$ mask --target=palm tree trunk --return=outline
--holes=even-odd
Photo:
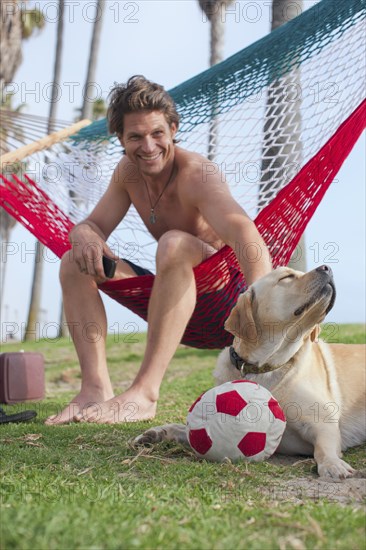
[[[24,339],[26,341],[38,341],[40,337],[40,331],[37,325],[38,323],[41,300],[42,288],[42,279],[44,263],[43,259],[44,245],[37,240],[36,247],[35,258],[31,293],[31,297],[28,314],[27,324]]]
[[[1,259],[0,288],[1,286],[0,295],[0,304],[4,303],[3,302],[3,296],[5,285],[5,279],[7,263],[7,251],[6,247],[8,242],[10,241],[10,235],[12,230],[16,223],[16,221],[4,208],[0,208],[0,234],[1,242],[3,247],[1,255]]]
[[[211,19],[210,34],[210,67],[222,61],[224,57],[224,23],[221,15],[221,11],[219,10],[213,12]],[[212,104],[211,117],[209,132],[208,157],[210,161],[214,160],[217,154],[218,144],[219,124],[217,116],[217,104],[214,97],[212,100]]]
[[[5,107],[11,109],[11,102],[7,107],[6,100],[5,85],[13,80],[14,75],[22,60],[22,27],[21,12],[15,5],[15,0],[13,1],[14,7],[9,3],[1,2],[0,7],[0,47],[1,51],[0,62],[0,107]],[[9,241],[11,229],[16,222],[2,207],[0,210],[0,230],[1,240],[4,244]],[[3,304],[3,294],[5,286],[5,277],[7,264],[6,251],[3,250],[1,261],[1,299],[0,304]],[[0,139],[2,152],[6,151],[7,132],[2,128],[0,128]]]
[[[96,12],[89,55],[88,69],[84,91],[83,105],[81,115],[81,119],[92,119],[93,113],[93,99],[88,98],[88,89],[95,81],[97,62],[98,55],[100,44],[100,39],[105,0],[98,0],[96,7]]]
[[[43,271],[44,269],[44,245],[37,241],[36,250],[36,255],[34,267],[31,298],[28,315],[27,326],[24,338],[26,341],[35,340],[40,336],[37,333],[37,322],[39,315],[41,300]],[[48,127],[48,133],[52,132],[57,109],[57,96],[61,73],[61,61],[63,42],[64,12],[64,0],[59,0],[59,17],[58,21],[56,45],[54,68],[53,79],[52,96],[50,105]]]
[[[268,88],[264,128],[264,139],[262,153],[262,174],[259,192],[259,200],[258,205],[260,210],[268,202],[282,185],[301,164],[302,159],[300,94],[301,86],[299,71],[293,71],[290,75],[274,82]],[[295,2],[291,0],[272,0],[272,21],[271,30],[275,29],[298,15],[299,7],[302,11],[302,0]],[[303,235],[288,265],[300,271],[306,271],[305,242]]]
[[[88,90],[89,86],[95,83],[98,54],[100,45],[100,40],[105,1],[103,0],[98,0],[96,7],[95,18],[89,55],[87,74],[84,90],[83,104],[81,111],[81,119],[94,119],[93,111],[95,100],[90,100],[88,96]],[[67,323],[63,306],[63,302],[61,302],[61,306],[59,318],[59,324],[58,337],[67,337],[69,334]],[[69,194],[74,203],[80,203],[80,200],[73,192],[70,188]]]
[[[1,49],[0,66],[0,99],[3,100],[4,85],[12,81],[14,75],[22,60],[22,48],[21,44],[22,38],[22,15],[18,5],[16,7],[16,0],[9,2],[0,2],[0,45]]]
[[[224,11],[227,6],[231,4],[234,0],[198,0],[201,9],[210,22],[210,67],[220,62],[224,59],[224,42],[225,22]],[[217,155],[218,145],[219,126],[218,115],[218,103],[214,95],[211,99],[212,104],[211,109],[211,119],[209,124],[208,143],[208,159],[213,161]]]

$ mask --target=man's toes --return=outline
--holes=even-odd
[[[85,422],[84,416],[82,412],[78,412],[73,418],[74,421],[79,423],[84,422]]]
[[[88,418],[88,421],[89,423],[104,424],[106,423],[106,420],[102,418],[91,416],[93,417]]]
[[[87,403],[83,408],[81,412],[82,417],[84,422],[97,422],[100,417],[101,419],[102,415],[102,408],[100,404],[93,402],[95,403]]]

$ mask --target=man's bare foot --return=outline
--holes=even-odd
[[[122,394],[111,399],[97,406],[86,406],[75,418],[76,421],[84,422],[103,423],[110,424],[128,422],[133,422],[154,419],[156,412],[157,402],[146,396],[143,392],[131,387],[131,388]]]
[[[46,425],[60,425],[69,423],[75,421],[75,417],[85,408],[92,410],[99,410],[100,404],[112,398],[114,394],[112,391],[94,390],[86,391],[82,391],[60,412],[47,418],[45,422]]]

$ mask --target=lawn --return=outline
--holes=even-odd
[[[77,391],[80,381],[78,365],[72,344],[66,339],[28,344],[7,344],[2,351],[35,350],[42,352],[46,361],[47,399],[41,403],[6,407],[9,412],[24,408],[35,408],[39,414],[33,423],[1,425],[2,448],[1,453],[1,549],[7,549],[176,549],[347,549],[365,549],[365,526],[364,505],[366,466],[365,445],[346,452],[346,460],[361,472],[357,478],[339,483],[326,483],[318,480],[314,460],[304,457],[274,457],[265,463],[214,464],[198,460],[191,452],[172,444],[162,444],[152,449],[137,450],[131,447],[130,440],[150,426],[170,422],[184,422],[188,408],[198,395],[213,385],[212,372],[218,352],[180,347],[164,380],[156,419],[152,422],[110,426],[77,424],[55,427],[46,427],[42,421],[50,414],[59,410]],[[117,392],[124,391],[137,372],[144,348],[145,335],[123,336],[110,336],[108,343],[108,354],[111,377]],[[328,325],[323,327],[323,336],[329,340],[348,343],[365,342],[365,327],[361,325]]]

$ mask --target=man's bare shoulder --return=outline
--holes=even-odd
[[[219,189],[222,194],[230,194],[229,189],[224,177],[216,163],[197,153],[188,151],[180,148],[176,148],[176,159],[179,170],[180,193],[185,197],[194,202],[201,200],[207,196],[208,190]]]
[[[209,173],[213,173],[213,163],[202,155],[176,146],[175,153],[175,157],[181,177],[195,185],[203,182],[205,180],[205,176]]]

